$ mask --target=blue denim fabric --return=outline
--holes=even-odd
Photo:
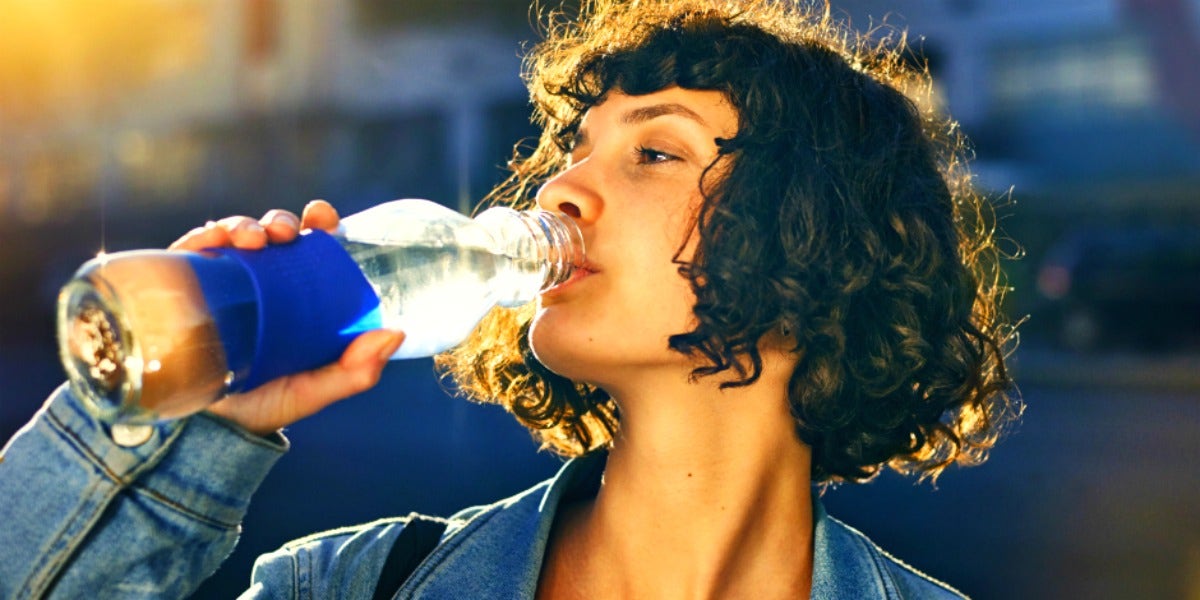
[[[828,515],[819,501],[814,501],[814,568],[811,599],[856,598],[907,599],[947,599],[966,598],[961,592],[917,570],[882,550],[859,531]]]
[[[3,451],[0,477],[0,598],[184,598],[231,552],[251,494],[286,447],[284,439],[265,441],[212,417],[201,416],[158,426],[150,440],[134,448],[119,447],[62,387],[37,416]],[[555,477],[496,504],[466,509],[451,517],[442,540],[399,591],[397,598],[448,599],[479,598],[533,598],[556,508],[567,499],[595,491],[605,458],[598,453],[569,461]],[[406,523],[401,517],[323,533],[297,540],[259,558],[244,598],[370,598],[389,550]],[[816,501],[812,598],[961,598],[960,594],[884,553],[860,533],[833,518]]]
[[[234,547],[250,496],[287,446],[282,437],[269,442],[204,415],[156,426],[149,440],[131,449],[114,444],[109,432],[86,413],[65,386],[58,389],[34,419],[15,435],[0,453],[0,598],[184,598],[214,571]]]

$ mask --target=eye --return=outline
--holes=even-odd
[[[637,156],[637,161],[642,164],[652,164],[663,163],[678,160],[676,156],[656,149],[644,146],[638,146],[635,151]]]

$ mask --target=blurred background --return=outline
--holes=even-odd
[[[824,496],[829,509],[902,558],[978,598],[1200,598],[1200,228],[1200,0],[834,0],[833,9],[861,30],[877,25],[908,29],[915,59],[929,62],[941,101],[975,142],[977,182],[997,199],[1009,250],[1025,255],[1009,265],[1009,310],[1028,319],[1012,364],[1028,408],[1021,424],[983,467],[950,471],[933,487],[886,475],[865,486],[840,486]],[[106,0],[0,0],[0,328],[0,441],[14,434],[62,378],[53,346],[54,295],[77,266],[98,252],[161,246],[209,219],[282,207],[298,211],[311,198],[327,198],[345,214],[397,197],[426,197],[466,210],[499,179],[514,142],[535,134],[519,76],[521,43],[535,38],[526,0]],[[537,451],[527,434],[499,410],[447,398],[426,360],[392,363],[379,387],[289,430],[294,446],[255,498],[237,551],[195,597],[230,598],[245,588],[253,557],[302,534],[415,510],[443,514],[510,494],[552,474],[561,462]]]

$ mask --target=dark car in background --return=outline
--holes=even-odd
[[[1102,349],[1125,348],[1147,351],[1163,351],[1200,347],[1200,226],[1168,225],[1126,225],[1081,228],[1068,233],[1048,250],[1038,272],[1037,287],[1041,302],[1033,317],[1056,345],[1082,352]]]

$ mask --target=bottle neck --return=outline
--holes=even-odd
[[[518,211],[504,207],[494,207],[478,215],[475,220],[489,229],[497,244],[496,250],[500,253],[519,261],[537,264],[543,268],[544,274],[537,293],[562,283],[569,279],[576,268],[584,263],[585,252],[583,238],[577,225],[567,214],[536,210]]]
[[[583,264],[585,255],[583,239],[577,224],[566,214],[535,210],[517,212],[518,216],[531,231],[539,250],[539,260],[546,262],[547,270],[540,292],[564,282],[570,278],[576,268]]]

